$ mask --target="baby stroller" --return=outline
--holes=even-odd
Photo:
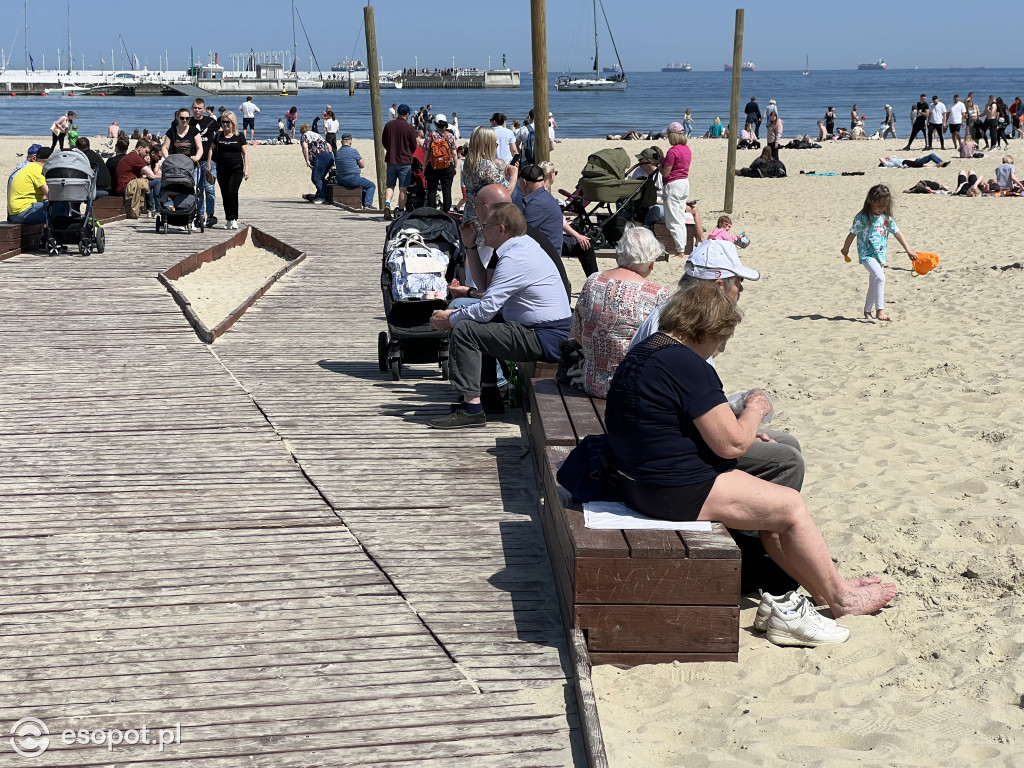
[[[43,236],[43,243],[50,256],[59,253],[62,245],[77,243],[80,255],[89,256],[93,250],[102,254],[105,249],[105,232],[92,216],[96,189],[96,179],[88,159],[81,151],[60,151],[51,155],[44,165],[43,172],[49,190]],[[85,203],[85,211],[72,215],[71,203]]]
[[[656,183],[653,177],[646,179],[623,179],[630,162],[629,154],[623,148],[612,148],[599,151],[590,155],[581,175],[577,190],[572,194],[562,191],[568,197],[566,208],[576,215],[571,224],[574,229],[590,238],[595,248],[614,246],[620,238],[628,221],[642,221],[646,211],[657,199]]]
[[[433,311],[448,308],[448,286],[463,262],[464,251],[457,223],[448,213],[432,208],[420,208],[397,219],[388,227],[383,255],[381,287],[388,330],[380,332],[378,339],[378,360],[380,372],[391,370],[393,380],[400,380],[402,365],[416,363],[438,363],[443,379],[448,379],[448,331],[436,331],[429,323]]]
[[[155,228],[157,232],[167,233],[169,226],[185,226],[187,234],[191,234],[193,226],[204,232],[204,223],[198,215],[198,202],[195,175],[195,165],[190,157],[182,154],[173,154],[165,158],[161,166],[162,178],[161,191],[156,202],[157,212]]]

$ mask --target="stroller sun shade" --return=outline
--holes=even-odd
[[[53,202],[72,201],[91,201],[95,197],[94,176],[88,159],[83,153],[76,151],[61,151],[51,155],[44,165],[43,172],[49,190],[48,199]]]
[[[191,192],[195,192],[195,165],[190,157],[180,154],[173,154],[165,158],[161,167],[162,181],[162,188]]]

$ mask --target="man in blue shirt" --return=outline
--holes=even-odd
[[[561,207],[545,186],[543,169],[536,165],[526,165],[520,171],[518,185],[512,197],[513,201],[523,214],[527,225],[534,228],[542,233],[557,253],[562,251],[564,217]]]
[[[447,416],[430,421],[429,426],[439,429],[454,429],[486,425],[486,418],[481,401],[482,360],[484,355],[517,362],[559,360],[559,342],[568,336],[571,320],[571,310],[558,270],[536,241],[526,235],[527,225],[521,212],[512,203],[499,203],[488,207],[485,220],[477,219],[483,230],[486,245],[494,249],[497,259],[492,278],[478,303],[454,309],[434,311],[430,323],[436,330],[451,330],[449,347],[450,381],[461,397],[461,406]],[[494,321],[500,312],[502,321]]]
[[[352,145],[353,136],[349,133],[343,133],[341,137],[341,144],[335,155],[336,170],[338,183],[342,186],[353,188],[360,186],[363,190],[363,208],[372,208],[376,188],[374,182],[361,176],[360,170],[365,168],[365,164],[359,152]]]

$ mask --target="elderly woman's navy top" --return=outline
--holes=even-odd
[[[693,422],[716,406],[727,402],[720,380],[714,368],[689,348],[663,333],[656,333],[630,351],[617,369],[607,396],[606,426],[617,469],[628,477],[645,484],[664,486],[686,486],[708,481],[737,466],[737,460],[720,458],[708,447]]]

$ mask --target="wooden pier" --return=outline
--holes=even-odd
[[[296,202],[243,202],[243,220],[307,254],[306,261],[279,281],[227,334],[210,347],[199,340],[155,275],[186,256],[230,237],[230,232],[156,234],[149,219],[107,225],[107,252],[88,257],[23,254],[0,263],[0,316],[5,332],[0,380],[0,636],[5,652],[0,675],[0,718],[5,726],[4,764],[8,764],[6,735],[20,718],[37,717],[49,730],[49,747],[32,765],[245,766],[560,766],[585,764],[566,646],[537,515],[536,491],[518,410],[469,435],[430,431],[425,422],[446,411],[452,393],[433,366],[411,367],[399,383],[377,370],[376,337],[383,324],[379,280],[384,224],[335,209]],[[172,728],[180,723],[180,744],[67,744],[63,731]]]

